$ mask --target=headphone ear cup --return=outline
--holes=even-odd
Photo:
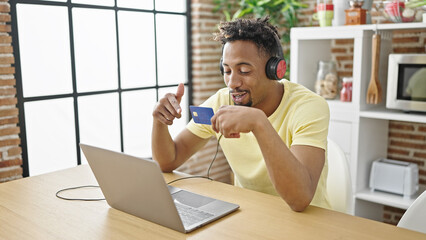
[[[224,74],[224,69],[222,63],[223,59],[222,61],[222,57],[220,60],[220,71],[223,76]]]
[[[268,78],[272,80],[278,80],[283,79],[286,71],[286,63],[284,59],[279,58],[275,57],[271,57],[267,62],[265,71]]]

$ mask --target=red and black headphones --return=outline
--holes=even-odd
[[[276,55],[270,58],[267,62],[265,69],[266,75],[269,79],[274,80],[278,80],[283,79],[286,72],[286,63],[284,59],[282,47],[278,37],[274,32],[274,37],[276,44]],[[223,63],[223,59],[221,56],[220,63],[220,70],[222,75],[224,75],[224,69],[222,63]],[[222,46],[222,56],[223,54],[223,47],[225,46]]]

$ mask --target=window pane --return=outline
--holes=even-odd
[[[34,5],[26,4],[17,4],[17,13],[21,68],[23,89],[23,93],[24,97],[71,93],[72,89],[71,60],[70,55],[69,32],[68,15],[66,7]]]
[[[153,8],[153,0],[119,0],[117,1],[117,5],[118,7],[133,8],[141,9],[152,10]]]
[[[185,12],[186,10],[186,1],[184,0],[156,0],[156,10],[159,11],[181,12]]]
[[[115,20],[115,12],[112,10],[86,9],[82,8],[73,8],[73,21],[75,48],[77,90],[81,92],[102,90],[117,89],[118,84],[117,46]]]
[[[128,88],[150,86],[155,86],[156,82],[155,75],[155,60],[154,17],[152,13],[143,13],[123,11],[118,11],[119,29],[120,58],[121,76],[121,88]]]
[[[78,99],[79,126],[80,128],[80,142],[87,144],[105,148],[116,151],[120,151],[120,140],[119,117],[118,93],[112,93],[108,94],[104,94],[80,97]],[[82,163],[86,163],[87,161],[83,153],[81,154]]]
[[[114,6],[114,0],[73,0],[70,2],[75,3],[88,4],[93,5],[110,6]]]
[[[152,113],[153,109],[156,103],[156,93],[155,89],[151,89],[147,90],[126,92],[122,92],[122,102],[123,124],[124,152],[133,155],[143,157],[152,157],[151,146],[151,142],[152,120],[153,122]]]
[[[169,127],[169,131],[171,135],[173,138],[177,136],[185,127],[189,120],[188,113],[189,115],[188,106],[188,89],[185,85],[185,90],[184,95],[182,98],[180,105],[182,109],[182,117],[179,119],[175,119],[173,125]],[[158,92],[159,92],[159,98],[161,98],[167,93],[176,93],[177,87],[170,87],[168,88],[160,88]]]
[[[75,128],[73,102],[72,98],[65,98],[63,99],[48,100],[32,102],[28,102],[24,104],[26,123],[27,147],[28,154],[29,172],[31,176],[37,175],[71,167],[78,165],[77,164]]]
[[[186,37],[186,17],[184,16],[163,14],[157,14],[157,47],[158,69],[158,79],[159,85],[164,85],[177,84],[182,82],[187,83],[187,60]]]

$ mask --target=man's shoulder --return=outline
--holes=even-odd
[[[292,82],[286,80],[284,83],[287,87],[286,88],[289,92],[289,97],[305,103],[309,102],[313,102],[319,104],[327,104],[325,99],[317,94],[306,87],[300,84]]]

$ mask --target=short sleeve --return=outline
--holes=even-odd
[[[299,106],[294,110],[292,121],[293,133],[293,138],[292,145],[307,145],[316,147],[326,149],[327,143],[328,129],[330,116],[329,109],[328,105],[324,98],[315,95],[307,101],[305,101]]]

